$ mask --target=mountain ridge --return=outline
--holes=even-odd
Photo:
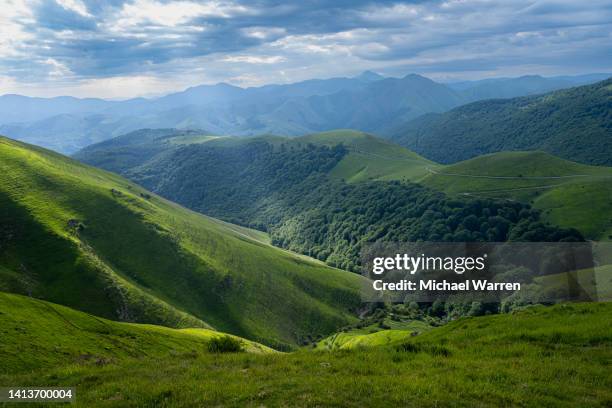
[[[576,87],[535,96],[506,99],[495,99],[470,103],[441,114],[430,113],[404,124],[401,129],[396,129],[392,140],[433,160],[443,163],[451,163],[488,153],[507,150],[542,150],[569,160],[598,165],[612,165],[612,159],[612,82],[611,78],[594,84]]]
[[[290,84],[243,88],[227,84],[201,85],[153,99],[138,98],[122,101],[112,101],[69,98],[62,104],[53,99],[20,97],[25,100],[19,103],[0,95],[0,132],[27,142],[38,144],[65,153],[73,153],[87,145],[142,128],[202,128],[219,135],[249,136],[267,133],[295,136],[340,128],[354,128],[387,136],[407,121],[431,112],[443,112],[476,99],[509,96],[507,89],[522,95],[572,85],[569,79],[533,78],[525,83],[524,77],[464,85],[462,89],[457,89],[457,85],[439,83],[416,74],[409,74],[399,79],[366,72],[356,77],[348,78],[313,79]],[[485,93],[473,90],[484,85],[489,88]],[[594,80],[596,75],[581,80]]]

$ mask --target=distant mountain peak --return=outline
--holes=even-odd
[[[369,70],[366,70],[359,75],[354,78],[364,81],[375,81],[385,78],[379,74]]]
[[[432,80],[428,78],[418,74],[414,73],[411,73],[406,75],[401,79],[418,79],[422,80],[424,79],[433,82]]]

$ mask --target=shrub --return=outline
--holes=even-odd
[[[242,341],[227,335],[223,336],[212,338],[208,343],[208,351],[214,353],[218,353],[239,352],[243,351]]]

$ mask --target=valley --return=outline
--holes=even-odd
[[[557,232],[571,236],[569,229],[578,230],[587,239],[607,239],[612,223],[609,217],[609,180],[612,173],[609,167],[583,165],[560,159],[542,152],[512,152],[487,155],[452,165],[437,164],[392,143],[359,131],[341,130],[293,138],[272,137],[240,138],[218,138],[189,145],[170,143],[177,131],[165,130],[167,134],[152,141],[145,135],[134,134],[88,147],[74,157],[119,172],[150,189],[197,211],[233,222],[269,232],[273,244],[309,255],[342,269],[357,270],[360,242],[379,239],[404,241],[415,240],[520,240],[529,235],[540,240],[560,240],[564,235],[553,236]],[[484,221],[467,227],[462,223],[441,222],[436,217],[447,219],[449,206],[466,207],[461,219],[467,218],[475,205],[488,207],[487,214],[507,214],[492,221],[478,209],[472,215],[487,221],[486,231],[481,229]],[[534,207],[528,226],[515,234],[511,226],[520,224],[519,214],[526,207]],[[567,194],[577,188],[584,190],[583,195]],[[122,157],[138,158],[137,162],[122,161]],[[583,211],[593,206],[604,211]],[[379,207],[384,203],[388,206],[388,212]]]
[[[378,408],[612,407],[612,1],[574,2],[563,0],[410,1],[80,0],[7,0],[0,6],[0,406],[155,408],[229,407]]]

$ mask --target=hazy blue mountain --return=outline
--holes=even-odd
[[[39,120],[61,114],[68,114],[92,112],[98,112],[112,106],[113,102],[95,98],[82,99],[66,96],[50,98],[44,98],[30,97],[12,94],[0,95],[0,124],[15,122],[22,122]]]
[[[388,136],[396,134],[408,121],[427,113],[440,113],[477,99],[541,93],[551,88],[568,87],[576,82],[593,80],[597,75],[551,79],[533,76],[510,79],[499,79],[448,85],[438,83],[413,73],[402,78],[385,78],[373,72],[367,71],[353,78],[315,79],[289,84],[242,88],[223,83],[198,86],[154,99],[139,98],[121,101],[64,97],[46,99],[11,95],[0,96],[0,132],[15,138],[66,153],[72,153],[88,145],[141,128],[205,129],[212,134],[245,136],[270,133],[293,136],[339,128],[352,128]]]
[[[587,74],[589,75],[545,77],[537,75],[528,75],[515,78],[495,78],[476,81],[467,81],[447,84],[448,86],[464,95],[470,102],[484,99],[505,98],[533,95],[576,86],[588,84],[603,80],[611,76],[609,74]]]

